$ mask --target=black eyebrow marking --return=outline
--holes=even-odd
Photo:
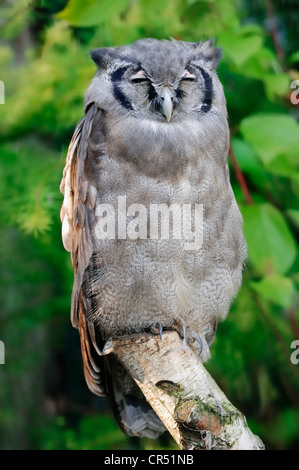
[[[115,70],[111,75],[111,79],[113,83],[113,92],[114,96],[119,103],[124,107],[129,110],[133,110],[133,108],[130,102],[127,98],[123,92],[120,87],[120,83],[123,76],[127,70],[130,66],[131,65],[126,65]]]
[[[212,79],[208,72],[207,72],[200,66],[196,64],[191,64],[195,67],[200,71],[204,79],[205,84],[205,88],[204,97],[202,108],[203,111],[206,112],[210,111],[212,105],[213,93],[213,86]]]

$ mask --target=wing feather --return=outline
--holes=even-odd
[[[72,294],[71,315],[72,325],[79,329],[85,379],[91,391],[100,396],[105,395],[105,388],[101,370],[103,366],[100,349],[97,344],[94,326],[86,321],[86,315],[88,307],[82,288],[82,284],[84,273],[90,263],[94,251],[93,240],[93,230],[88,203],[89,182],[85,170],[85,163],[88,155],[89,139],[95,119],[97,123],[101,117],[102,111],[95,104],[91,104],[86,112],[85,116],[78,122],[70,143],[67,154],[66,162],[60,187],[64,197],[60,215],[62,223],[62,238],[65,249],[71,253],[72,262],[74,270],[74,281]]]

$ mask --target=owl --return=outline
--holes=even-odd
[[[60,189],[64,196],[61,212],[63,242],[65,249],[71,253],[74,275],[71,309],[72,325],[79,329],[85,378],[90,390],[100,396],[108,395],[121,430],[130,435],[155,438],[166,429],[124,368],[113,355],[103,356],[103,348],[108,338],[148,332],[162,336],[164,331],[176,329],[181,334],[187,347],[192,348],[204,363],[210,356],[210,346],[215,336],[218,319],[224,319],[241,284],[243,266],[248,254],[242,228],[242,219],[230,183],[227,159],[230,141],[225,96],[216,72],[221,55],[220,49],[214,47],[214,40],[193,43],[174,40],[159,40],[148,38],[125,46],[95,49],[90,55],[98,68],[85,95],[84,115],[76,127],[69,148]]]

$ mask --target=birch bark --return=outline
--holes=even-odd
[[[196,354],[190,349],[185,346],[182,340],[176,332],[165,332],[162,337],[145,334],[108,340],[104,350],[104,354],[113,353],[135,380],[145,397],[162,421],[181,449],[188,450],[205,449],[222,450],[263,450],[264,446],[261,440],[249,430],[245,417],[230,402],[207,371]]]

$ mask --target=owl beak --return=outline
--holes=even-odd
[[[161,99],[161,114],[163,114],[166,118],[169,123],[173,112],[173,97],[171,91],[167,88],[165,87],[163,91],[162,91],[160,95]]]

